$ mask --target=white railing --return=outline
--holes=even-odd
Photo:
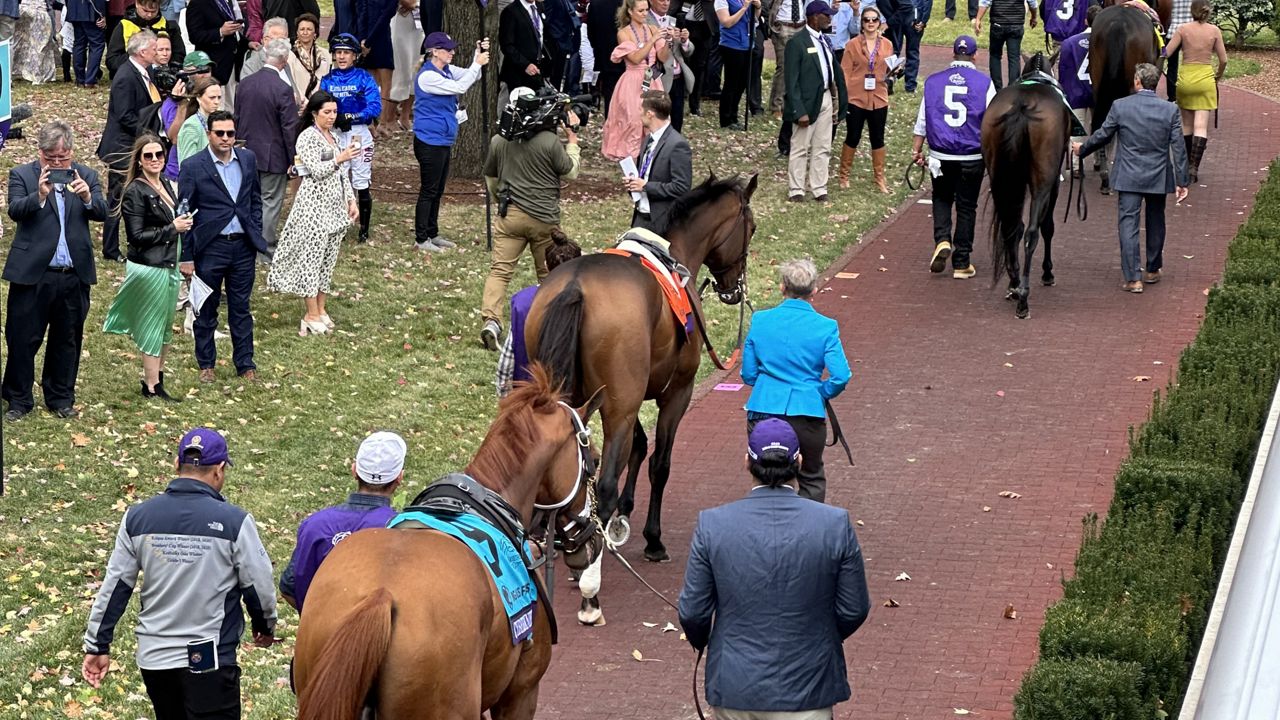
[[[1280,717],[1280,435],[1276,435],[1280,416],[1280,388],[1276,389],[1246,493],[1240,510],[1208,622],[1178,720],[1274,720]]]

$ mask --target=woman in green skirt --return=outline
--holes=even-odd
[[[170,402],[181,402],[166,392],[164,385],[163,363],[172,335],[172,322],[181,276],[177,263],[181,250],[181,233],[188,231],[192,224],[191,213],[178,214],[176,190],[171,182],[161,176],[166,160],[166,153],[159,137],[147,132],[134,142],[119,211],[124,221],[128,247],[125,279],[108,312],[104,325],[104,332],[130,335],[142,355],[143,377],[140,390],[144,397],[159,397]]]

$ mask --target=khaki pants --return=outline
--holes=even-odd
[[[830,91],[823,94],[820,112],[816,118],[811,118],[808,127],[801,127],[797,124],[793,125],[793,129],[788,166],[789,196],[803,196],[806,188],[806,180],[815,197],[826,195],[833,133],[833,109]]]
[[[530,248],[539,282],[547,275],[545,255],[552,243],[550,235],[556,225],[545,223],[532,217],[513,204],[508,207],[507,217],[495,217],[491,268],[483,289],[481,313],[484,320],[493,320],[501,324],[507,287],[515,272],[516,264],[526,247]]]
[[[797,33],[804,30],[803,26],[798,28],[785,25],[774,21],[771,25],[771,40],[775,54],[776,67],[771,84],[769,104],[769,111],[776,113],[782,112],[786,88],[784,66],[785,50],[787,42]],[[805,4],[801,3],[800,8],[804,8]],[[786,3],[790,0],[781,0]]]
[[[833,716],[833,708],[823,708],[812,710],[792,712],[776,711],[746,711],[715,707],[714,712],[717,720],[831,720]]]

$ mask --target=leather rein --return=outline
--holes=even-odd
[[[740,210],[736,226],[742,227],[742,253],[718,272],[704,261],[710,276],[704,279],[696,294],[691,294],[691,308],[700,337],[715,367],[723,371],[733,370],[740,360],[744,337],[746,312],[750,304],[747,293],[747,259],[749,248],[749,239],[747,235],[746,214],[749,209],[749,204],[743,204]],[[709,336],[705,319],[702,309],[702,296],[708,285],[712,286],[716,293],[722,297],[735,292],[739,295],[739,320],[736,343],[730,354],[727,363],[721,360]],[[734,286],[727,293],[715,277],[741,263],[742,270]],[[710,249],[713,251],[725,244],[734,233],[731,234]]]

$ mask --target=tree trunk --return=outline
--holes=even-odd
[[[461,126],[454,148],[450,173],[455,177],[478,179],[482,176],[484,162],[489,140],[497,123],[497,95],[498,89],[497,70],[501,61],[497,45],[498,15],[497,0],[489,0],[488,7],[482,10],[476,0],[445,0],[444,30],[460,44],[454,63],[464,67],[469,65],[476,44],[482,37],[481,31],[482,13],[485,30],[484,35],[490,39],[491,62],[484,68],[484,77],[463,97],[469,120]],[[488,126],[484,122],[487,116]]]

